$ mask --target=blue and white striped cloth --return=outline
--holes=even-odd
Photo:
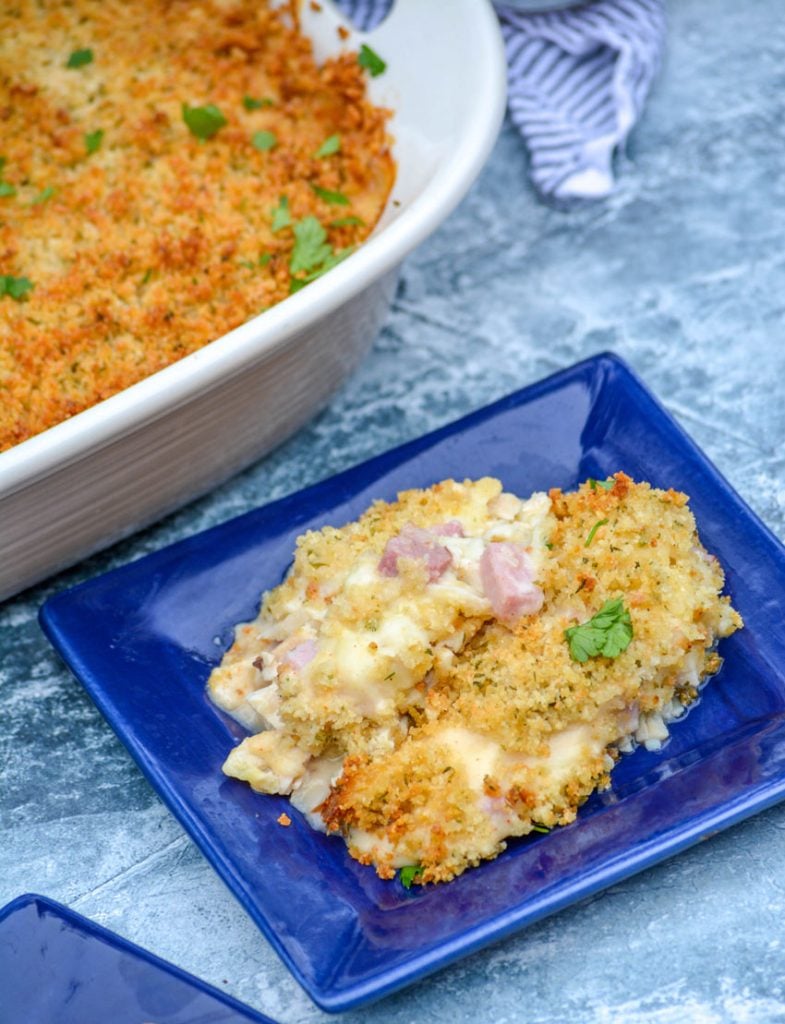
[[[497,4],[507,49],[510,115],[529,148],[531,178],[535,187],[546,198],[558,200],[602,198],[614,188],[613,155],[624,143],[640,114],[661,59],[665,36],[664,0],[595,0],[571,9],[537,14],[524,13],[509,5]],[[338,0],[339,5],[357,27],[367,31],[381,21],[392,5],[392,0]]]

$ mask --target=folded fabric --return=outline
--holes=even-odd
[[[527,144],[530,155],[530,172],[533,184],[544,197],[559,200],[596,198],[608,195],[614,187],[613,154],[625,141],[640,114],[661,59],[665,36],[664,0],[596,0],[571,9],[535,14],[521,12],[511,5],[497,5],[507,49],[510,115]],[[338,0],[338,4],[355,26],[366,31],[378,24],[390,10],[393,0]]]

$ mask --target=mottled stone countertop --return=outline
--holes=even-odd
[[[26,890],[40,892],[67,904],[288,1024],[327,1020],[301,990],[154,793],[94,706],[48,645],[35,618],[47,594],[305,485],[421,433],[595,352],[612,348],[630,362],[776,534],[785,538],[785,172],[785,30],[778,0],[682,0],[672,6],[667,62],[620,166],[620,185],[611,199],[564,213],[542,206],[527,186],[525,149],[508,126],[473,191],[441,230],[407,262],[389,321],[364,365],[321,415],[280,449],[206,498],[146,531],[0,608],[0,905]],[[785,805],[776,807],[361,1012],[348,1013],[339,1020],[404,1024],[523,1021],[541,1024],[670,1024],[785,1020]]]

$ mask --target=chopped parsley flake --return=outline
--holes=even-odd
[[[589,547],[591,544],[598,530],[603,526],[608,524],[609,520],[607,519],[602,519],[596,522],[592,527],[585,542],[585,547]]]
[[[303,271],[310,273],[323,265],[332,254],[332,248],[327,241],[327,233],[325,229],[316,217],[310,215],[295,223],[294,228],[295,241],[290,260],[290,272],[294,275]]]
[[[258,150],[263,152],[273,149],[277,144],[277,138],[271,131],[261,130],[254,133],[251,140],[254,147]]]
[[[246,110],[251,111],[260,109],[274,105],[274,101],[269,98],[257,98],[246,95],[243,99],[243,105]]]
[[[258,260],[258,267],[264,267],[269,264],[272,258],[271,253],[267,252],[260,253]]]
[[[320,159],[333,155],[340,151],[341,145],[340,135],[334,134],[327,138],[315,152],[314,157]]]
[[[292,223],[291,214],[289,208],[289,202],[287,196],[280,196],[279,205],[270,211],[272,219],[271,226],[271,230],[274,234],[286,227],[290,227]]]
[[[100,149],[104,135],[104,130],[99,128],[92,132],[86,133],[84,137],[85,148],[88,155],[94,154],[96,152]]]
[[[321,276],[334,267],[353,252],[354,246],[349,246],[335,253],[326,240],[326,230],[314,216],[308,216],[294,225],[295,243],[290,261],[290,293],[294,293]],[[304,270],[305,276],[295,277]]]
[[[56,189],[52,186],[47,186],[36,196],[31,200],[31,205],[40,205],[52,198],[56,193]]]
[[[4,181],[0,181],[0,198],[12,197],[16,195],[16,188],[11,184]]]
[[[210,104],[204,106],[190,107],[187,103],[182,103],[182,117],[187,127],[193,135],[203,141],[211,138],[228,123],[226,119],[217,106]]]
[[[317,196],[329,204],[336,205],[346,206],[350,205],[350,201],[347,196],[342,193],[325,189],[317,185],[312,183],[311,188]]]
[[[358,64],[369,72],[372,77],[376,77],[384,72],[387,67],[386,63],[378,54],[365,44],[362,44],[358,55]]]
[[[607,600],[600,610],[588,622],[566,629],[564,635],[568,642],[571,656],[576,661],[584,663],[591,657],[603,656],[614,658],[627,649],[633,636],[633,630],[629,611],[625,609],[622,598]]]
[[[532,831],[539,833],[546,834],[551,831],[548,827],[538,823],[532,823]]]
[[[94,56],[92,49],[86,48],[73,51],[70,55],[66,63],[66,67],[70,69],[79,69],[93,62]]]
[[[18,302],[23,301],[34,287],[33,283],[26,277],[16,277],[9,275],[0,275],[0,297],[7,296]]]
[[[399,876],[401,883],[406,889],[410,889],[414,881],[423,874],[424,868],[420,865],[408,865],[400,868]]]
[[[594,490],[599,487],[607,491],[612,490],[615,484],[615,480],[612,476],[604,480],[600,481],[600,480],[589,478],[588,482],[591,489]]]
[[[365,222],[358,216],[349,215],[330,222],[330,226],[336,228],[351,226],[364,226]]]

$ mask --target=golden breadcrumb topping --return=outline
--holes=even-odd
[[[0,450],[8,448],[183,357],[278,302],[347,253],[367,236],[381,213],[395,176],[384,111],[366,99],[366,74],[351,53],[318,65],[292,14],[295,5],[277,10],[263,0],[86,0],[11,0],[0,7],[0,298]]]
[[[576,492],[535,496],[527,502],[502,493],[498,481],[445,482],[425,491],[407,491],[393,504],[378,503],[354,524],[304,535],[288,580],[266,596],[258,622],[239,627],[235,646],[211,679],[212,697],[230,712],[255,707],[260,721],[244,720],[257,731],[230,754],[224,770],[263,792],[287,793],[312,824],[343,835],[352,855],[388,878],[405,866],[407,883],[444,881],[503,850],[508,839],[570,823],[592,790],[607,785],[615,759],[636,741],[656,746],[668,737],[667,724],[695,699],[702,679],[720,667],[714,644],[743,625],[722,591],[723,569],[702,547],[685,494],[655,489],[619,473],[605,481],[589,481]],[[535,577],[542,599],[512,620],[499,612],[498,579],[488,575],[490,549],[511,544],[530,552],[530,563],[505,562],[499,579],[512,589],[527,572]],[[391,577],[385,575],[390,547],[412,521],[433,533]],[[400,622],[382,658],[365,656],[374,639],[367,629],[368,618],[388,635],[387,623],[402,615],[402,599],[421,636]],[[410,667],[404,686],[396,687],[386,672],[398,657]],[[462,533],[445,539],[444,521],[459,521]],[[352,643],[331,644],[337,621]],[[449,558],[432,554],[435,543],[449,547]],[[358,664],[362,678],[349,683]],[[461,579],[468,592],[457,597]]]

